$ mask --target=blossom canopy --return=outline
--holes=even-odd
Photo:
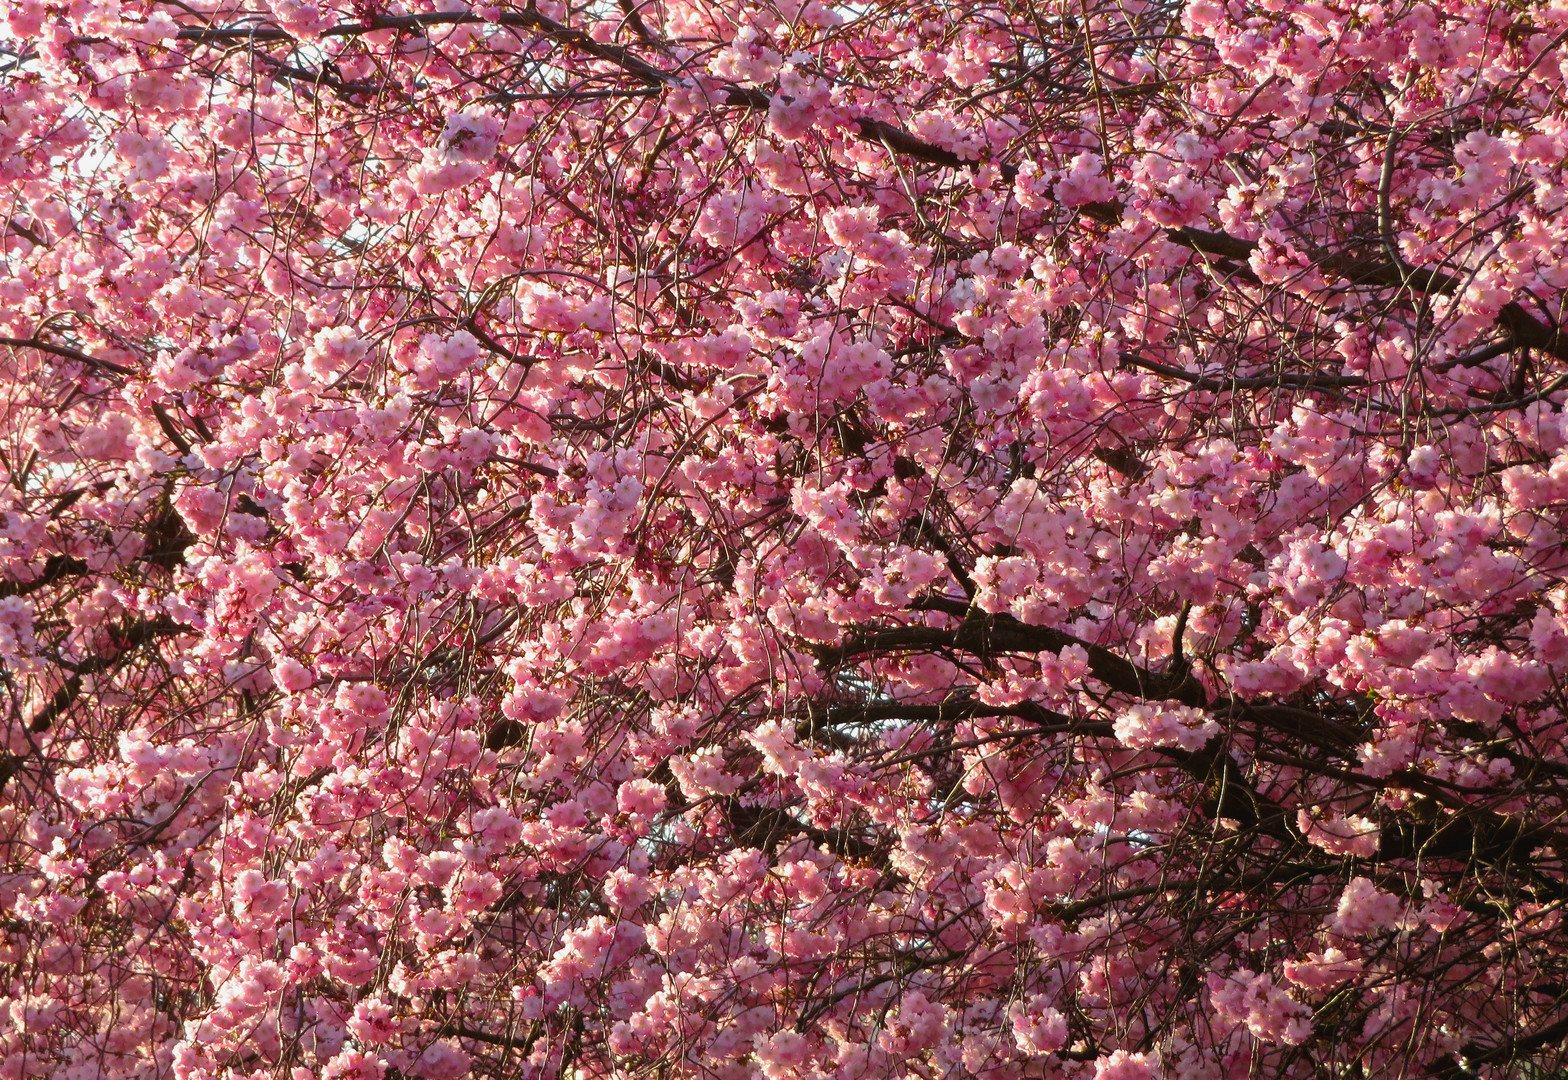
[[[658,0],[254,0],[9,0],[0,47],[0,1080],[1312,1080],[1548,1078],[1568,1067],[1568,538],[1568,7],[1559,2]]]

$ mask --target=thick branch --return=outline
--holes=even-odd
[[[22,339],[7,337],[0,337],[0,344],[16,348],[27,348],[68,359],[99,369],[126,376],[135,374],[134,370],[117,363],[92,356],[75,349],[46,342],[34,338]]]

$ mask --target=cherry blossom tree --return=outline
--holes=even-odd
[[[1168,1080],[1560,1077],[1568,1063],[1568,412],[1567,5],[1323,0],[855,0],[506,0],[8,0],[0,56],[0,944],[0,1080],[609,1080]]]

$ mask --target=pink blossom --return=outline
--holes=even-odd
[[[1363,937],[1388,929],[1401,917],[1402,907],[1397,896],[1379,889],[1366,877],[1356,877],[1347,885],[1329,922],[1330,927],[1349,937]]]
[[[1266,974],[1258,974],[1246,969],[1240,969],[1227,978],[1211,973],[1208,980],[1209,996],[1219,1016],[1234,1024],[1244,1024],[1252,1035],[1261,1040],[1297,1046],[1311,1034],[1311,1009],[1293,1000]]]
[[[396,1032],[397,1026],[393,1020],[393,1006],[384,1000],[373,999],[361,1002],[355,1006],[352,1019],[347,1026],[359,1042],[372,1046],[387,1042]]]
[[[1098,155],[1085,150],[1074,158],[1069,168],[1057,182],[1055,188],[1055,197],[1065,205],[1072,207],[1115,200],[1117,194],[1115,186],[1102,175],[1103,161]]]
[[[470,1067],[470,1056],[451,1040],[437,1040],[424,1049],[412,1067],[413,1075],[429,1080],[451,1080],[468,1074]]]
[[[1115,720],[1115,731],[1118,739],[1130,747],[1141,749],[1162,746],[1176,746],[1189,751],[1199,749],[1220,730],[1216,722],[1200,710],[1184,706],[1139,704],[1129,708]]]
[[[763,1074],[770,1080],[778,1080],[796,1075],[795,1070],[806,1063],[809,1057],[810,1045],[807,1039],[793,1032],[779,1031],[756,1043],[753,1051],[761,1065]]]
[[[1130,1053],[1124,1050],[1117,1050],[1106,1056],[1099,1058],[1095,1063],[1095,1080],[1153,1080],[1158,1075],[1148,1055],[1143,1053]]]
[[[272,668],[273,681],[283,690],[290,693],[298,693],[314,683],[314,674],[302,664],[290,657],[283,657]]]
[[[351,370],[367,353],[369,344],[360,338],[354,329],[349,327],[335,327],[318,330],[311,347],[306,351],[305,368],[317,379],[327,381],[344,371]]]
[[[654,781],[642,779],[626,782],[620,785],[617,794],[617,805],[621,812],[636,817],[652,817],[664,808],[666,801],[664,789]]]
[[[322,1071],[322,1076],[327,1080],[381,1080],[386,1070],[386,1063],[379,1058],[356,1051],[344,1050],[333,1057],[326,1063]]]
[[[1061,1049],[1067,1042],[1068,1031],[1066,1022],[1060,1012],[1044,1004],[1043,997],[1037,996],[1026,1003],[1016,1002],[1009,1007],[1009,1015],[1012,1021],[1015,1039],[1019,1049],[1028,1054],[1049,1054]]]
[[[1297,826],[1312,844],[1332,854],[1370,858],[1377,853],[1381,833],[1375,822],[1366,818],[1352,815],[1338,816],[1318,816],[1306,810],[1298,811]]]
[[[1319,953],[1309,953],[1304,959],[1286,962],[1283,967],[1285,977],[1297,985],[1313,991],[1331,989],[1358,975],[1362,969],[1362,962],[1349,956],[1338,948],[1330,947]]]

